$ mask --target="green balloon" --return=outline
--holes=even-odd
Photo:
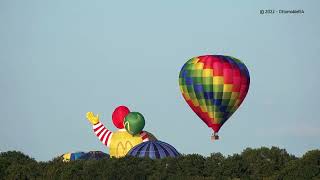
[[[135,135],[141,132],[145,125],[145,120],[142,114],[138,112],[131,112],[125,117],[124,124],[126,131],[132,135]]]

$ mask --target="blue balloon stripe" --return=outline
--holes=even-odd
[[[161,156],[157,147],[156,144],[153,144],[153,146],[155,150],[154,152],[150,152],[153,154],[149,157],[153,158],[157,158],[157,159],[161,158]]]
[[[214,92],[204,92],[204,98],[209,100],[213,98],[214,96]]]
[[[146,145],[147,147],[144,153],[144,157],[149,157],[148,151],[149,153],[150,151],[150,146],[152,146],[152,144],[148,144]]]
[[[79,159],[86,154],[83,152],[74,152],[76,153],[71,153],[70,158],[70,160],[75,160]]]
[[[170,157],[175,157],[173,152],[172,149],[165,144],[160,144],[163,148],[165,151],[167,156]]]
[[[176,155],[180,155],[180,154],[174,147],[167,143],[163,142],[162,143],[166,144],[166,145],[169,149],[173,150],[173,151]]]
[[[137,149],[132,149],[130,150],[132,155],[135,156],[137,153]]]
[[[146,149],[147,149],[149,145],[145,145],[147,146],[141,146],[143,147],[139,149],[139,153],[138,157],[145,157],[147,152]]]
[[[180,156],[180,154],[176,149],[172,149],[174,154],[174,157],[179,156]]]
[[[133,155],[136,156],[134,155],[139,155],[140,151],[141,148],[142,150],[143,146],[144,145],[140,144],[137,146],[138,147],[134,149]]]
[[[76,155],[72,154],[71,153],[70,160],[75,160],[75,156]]]
[[[166,157],[172,157],[170,153],[169,154],[169,149],[167,147],[166,148],[164,144],[159,143],[159,147],[160,145],[162,149],[165,154]]]
[[[186,77],[185,79],[186,85],[192,85],[193,83],[193,81],[191,77]]]
[[[203,93],[203,86],[200,84],[195,84],[194,87],[194,91],[197,93]]]
[[[149,153],[151,155],[149,157],[153,159],[156,157],[154,156],[155,155],[155,148],[154,148],[154,143],[150,143],[150,149],[149,149],[149,152],[151,152]],[[151,154],[150,153],[151,153]]]
[[[183,78],[187,77],[187,72],[188,74],[187,70],[184,70],[181,74],[182,79]]]
[[[160,145],[161,144],[156,143],[158,144],[155,144],[156,148],[157,148],[160,155],[160,158],[166,157],[166,155],[163,149]]]

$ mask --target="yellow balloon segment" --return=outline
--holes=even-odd
[[[71,153],[67,153],[63,155],[63,162],[69,162],[70,161]]]
[[[117,158],[125,156],[130,149],[135,146],[143,142],[142,137],[141,139],[140,134],[133,136],[123,129],[121,129],[116,132],[114,132],[110,140],[110,157],[115,157]]]

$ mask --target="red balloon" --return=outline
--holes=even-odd
[[[120,106],[116,108],[112,114],[112,119],[113,123],[116,127],[120,129],[124,128],[124,123],[123,125],[124,119],[129,112],[130,114],[130,110],[125,106]]]

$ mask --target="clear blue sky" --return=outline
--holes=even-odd
[[[93,111],[101,115],[101,120],[112,130],[116,130],[111,121],[111,113],[115,107],[122,104],[128,106],[131,110],[140,112],[146,117],[146,125],[145,129],[153,133],[161,140],[172,144],[182,153],[196,153],[207,155],[213,152],[220,152],[226,155],[241,152],[245,147],[279,146],[298,156],[311,149],[319,148],[320,130],[320,117],[319,113],[320,101],[320,74],[319,67],[320,41],[319,1],[288,1],[209,1],[119,1],[115,2],[103,1],[54,1],[32,0],[28,1],[2,0],[0,4],[0,115],[0,151],[19,150],[30,155],[38,160],[48,160],[65,152],[72,151],[107,150],[94,135],[85,117],[86,111]],[[210,142],[211,131],[191,110],[185,102],[179,90],[178,79],[180,68],[189,58],[204,54],[225,54],[240,58],[247,66],[251,75],[251,86],[246,99],[240,108],[220,130],[221,141]],[[305,14],[282,14],[260,15],[259,9],[303,9]]]

